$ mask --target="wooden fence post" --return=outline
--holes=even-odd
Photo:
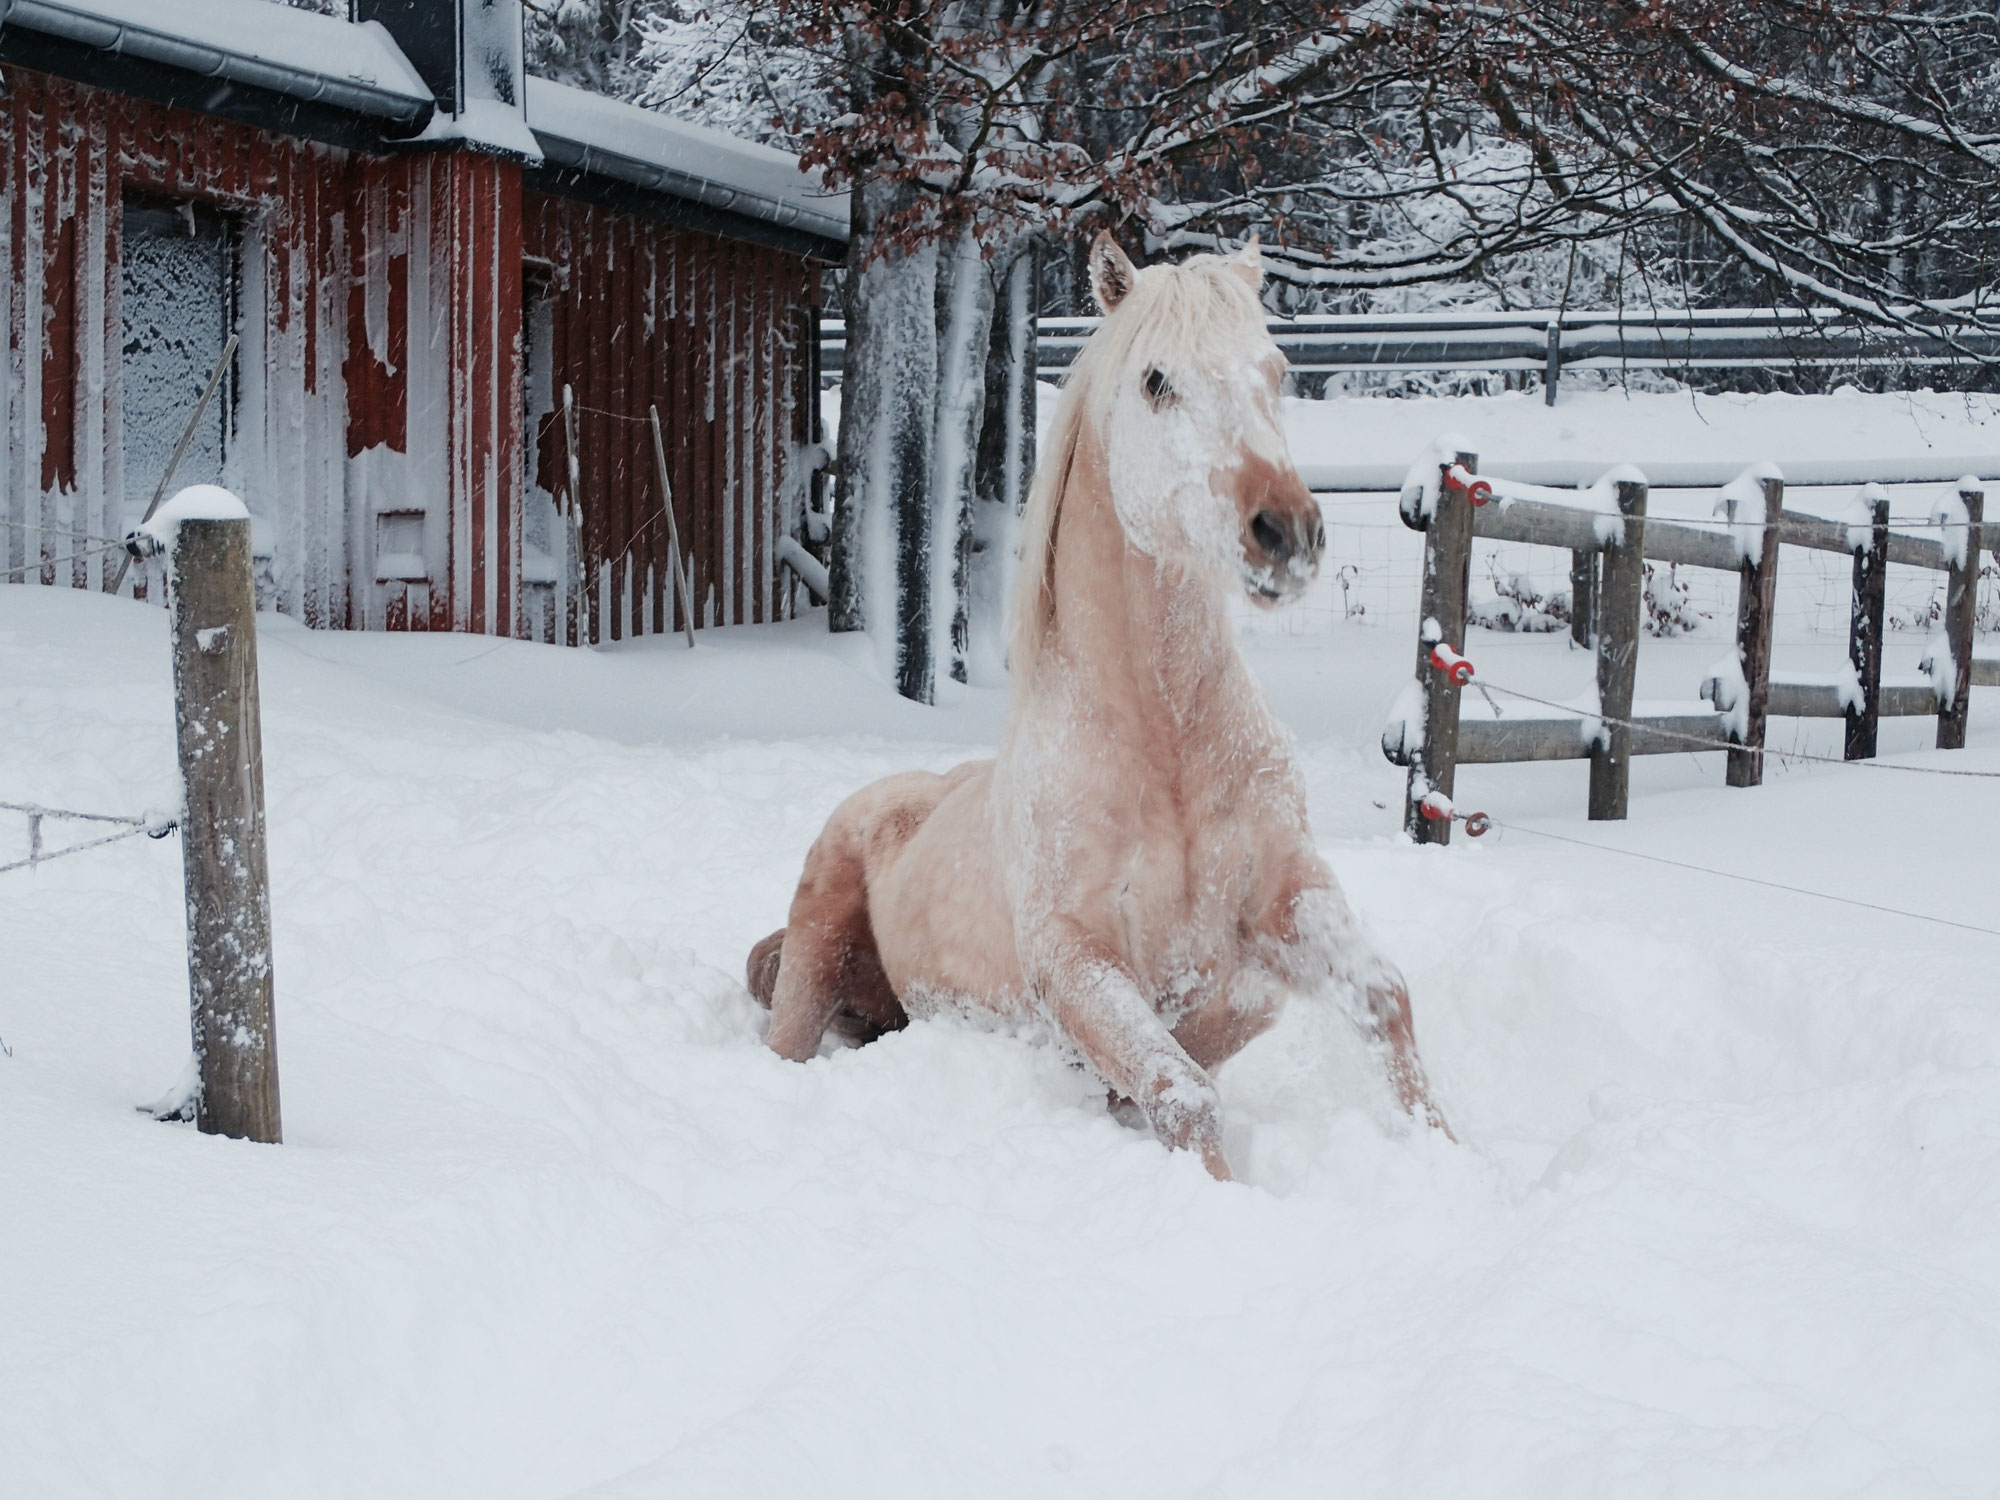
[[[1726,783],[1735,788],[1761,785],[1769,692],[1775,596],[1784,483],[1781,478],[1766,476],[1760,480],[1765,506],[1760,557],[1741,564],[1737,640],[1738,654],[1746,686],[1747,702],[1746,724],[1740,747],[1729,750]]]
[[[275,1034],[251,533],[248,514],[232,519],[179,519],[169,549],[170,609],[179,759],[185,788],[180,826],[185,875],[193,1049],[200,1077],[195,1119],[201,1132],[275,1143],[282,1139]]]
[[[1967,519],[1961,535],[1954,540],[1949,526],[1940,535],[1951,558],[1955,541],[1957,555],[1950,568],[1944,619],[1946,639],[1952,665],[1952,691],[1948,696],[1940,693],[1935,745],[1941,749],[1956,749],[1965,747],[1972,671],[1977,588],[1980,569],[1979,548],[1983,522],[1983,490],[1965,487],[1958,492]]]
[[[1417,679],[1424,686],[1425,714],[1422,742],[1409,766],[1404,828],[1416,843],[1448,844],[1451,822],[1424,818],[1419,803],[1431,789],[1449,798],[1454,788],[1461,688],[1449,673],[1431,664],[1431,649],[1441,642],[1460,654],[1464,646],[1473,520],[1470,499],[1449,487],[1444,476],[1454,462],[1475,473],[1477,455],[1462,452],[1440,465],[1436,506],[1426,529]]]
[[[1600,713],[1611,719],[1631,719],[1641,627],[1647,485],[1638,479],[1616,483],[1617,502],[1623,518],[1621,540],[1602,551],[1602,586],[1598,597],[1596,667]],[[1623,820],[1627,815],[1632,734],[1629,724],[1604,723],[1591,754],[1588,817],[1592,820]]]
[[[1570,578],[1572,607],[1571,636],[1575,645],[1588,649],[1592,646],[1598,613],[1599,579],[1598,567],[1600,552],[1573,548],[1571,552]]]
[[[1883,634],[1885,626],[1889,501],[1883,494],[1871,500],[1868,544],[1854,550],[1849,657],[1863,696],[1860,707],[1848,706],[1845,717],[1844,758],[1850,761],[1873,758],[1877,753]]]

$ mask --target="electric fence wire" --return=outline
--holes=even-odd
[[[159,840],[175,831],[178,825],[176,819],[137,817],[48,808],[37,804],[0,801],[0,810],[19,812],[28,818],[30,851],[27,858],[0,866],[0,874],[36,867],[49,861],[142,835]],[[41,839],[41,823],[49,819],[123,825],[123,831],[54,851],[43,850]]]

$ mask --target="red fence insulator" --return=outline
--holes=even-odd
[[[1436,822],[1463,822],[1469,836],[1478,837],[1487,832],[1493,824],[1485,812],[1459,813],[1449,798],[1439,791],[1433,790],[1426,793],[1418,802],[1418,811],[1426,820]]]
[[[1464,495],[1474,507],[1483,506],[1493,500],[1493,491],[1489,482],[1472,474],[1461,464],[1453,463],[1446,471],[1444,476],[1447,487]]]
[[[1431,665],[1437,670],[1446,674],[1451,681],[1460,686],[1467,685],[1473,678],[1476,672],[1472,663],[1443,642],[1438,642],[1432,646],[1429,658]]]

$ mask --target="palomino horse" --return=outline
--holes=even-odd
[[[865,1039],[943,1009],[1049,1024],[1115,1092],[1133,1101],[1166,1145],[1195,1150],[1216,1178],[1228,1177],[1212,1070],[1272,1024],[1289,994],[1345,1005],[1378,1045],[1403,1106],[1442,1130],[1415,1048],[1404,982],[1367,941],[1311,838],[1291,741],[1249,676],[1226,611],[1232,588],[1265,605],[1294,600],[1314,578],[1325,537],[1317,506],[1291,463],[1278,414],[1284,361],[1264,327],[1259,249],[1137,270],[1109,235],[1099,235],[1090,257],[1093,290],[1108,316],[1074,366],[1026,508],[1010,657],[1012,696],[998,759],[888,777],[845,800],[811,849],[786,924],[750,954],[749,988],[772,1011],[768,1044],[787,1059],[813,1058],[829,1026]]]

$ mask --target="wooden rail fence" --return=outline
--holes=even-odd
[[[1755,466],[1723,489],[1724,528],[1646,517],[1646,480],[1634,469],[1615,470],[1590,491],[1564,492],[1479,478],[1475,453],[1441,456],[1435,482],[1404,491],[1403,520],[1426,535],[1416,683],[1382,735],[1386,757],[1410,770],[1403,825],[1417,842],[1448,843],[1456,768],[1461,764],[1590,759],[1589,818],[1612,821],[1626,817],[1630,758],[1639,755],[1726,747],[1730,786],[1753,786],[1761,780],[1766,721],[1771,717],[1844,718],[1846,759],[1872,758],[1880,717],[1936,715],[1938,748],[1963,748],[1971,687],[2000,685],[2000,660],[1977,659],[1973,648],[1980,552],[2000,553],[2000,523],[1984,522],[1985,484],[1962,480],[1955,504],[1934,514],[1935,537],[1891,531],[1887,495],[1865,492],[1867,521],[1830,520],[1784,509],[1784,479],[1773,466]],[[1465,653],[1471,544],[1476,537],[1570,550],[1574,638],[1595,651],[1597,713],[1461,716],[1462,692],[1475,678]],[[1738,573],[1740,582],[1734,670],[1717,671],[1702,687],[1705,712],[1632,713],[1642,621],[1643,565],[1648,560]],[[1854,559],[1848,681],[1778,674],[1772,664],[1773,604],[1781,547],[1848,553]],[[1942,655],[1934,649],[1923,662],[1927,683],[1882,683],[1886,567],[1893,562],[1948,574]]]

